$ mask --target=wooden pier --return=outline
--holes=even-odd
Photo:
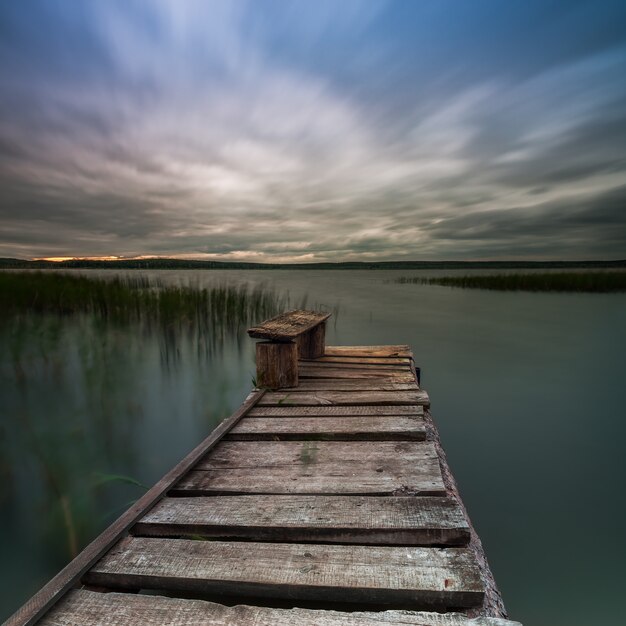
[[[387,626],[514,626],[507,618],[480,544],[459,497],[429,412],[429,396],[421,389],[409,346],[324,347],[323,319],[299,317],[299,333],[275,334],[259,350],[276,355],[287,364],[289,387],[253,390],[242,406],[25,605],[5,623],[14,626],[38,623],[47,626],[105,626],[210,624],[252,626]],[[255,337],[266,338],[263,325],[250,330]],[[256,376],[267,379],[266,370]]]

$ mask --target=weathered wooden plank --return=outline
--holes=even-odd
[[[259,406],[299,406],[322,405],[397,405],[416,404],[426,406],[430,404],[428,394],[422,390],[398,392],[377,391],[373,392],[367,391],[348,391],[344,392],[328,391],[311,392],[291,390],[287,392],[268,392],[259,402]]]
[[[198,459],[213,447],[234,424],[254,406],[265,392],[261,390],[255,390],[249,395],[241,406],[229,417],[223,421],[212,431],[210,435],[164,476],[147,492],[133,504],[112,524],[87,546],[84,550],[6,621],[3,626],[29,626],[35,623],[43,613],[75,585],[80,576],[98,559],[149,509],[192,467],[197,463]]]
[[[466,548],[380,547],[376,546],[241,542],[130,537],[123,540],[86,574],[85,582],[113,588],[128,587],[174,591],[209,593],[331,602],[355,602],[361,604],[388,605],[394,603],[405,608],[441,608],[472,607],[482,604],[484,588],[473,553]]]
[[[405,416],[422,417],[424,413],[424,406],[418,405],[382,406],[362,405],[340,406],[280,406],[264,406],[252,408],[245,417],[294,417],[299,416],[335,418],[341,416]]]
[[[467,545],[469,538],[469,527],[456,500],[444,497],[386,497],[273,495],[269,496],[228,496],[167,498],[158,503],[154,509],[135,525],[133,534],[148,536],[197,536],[217,538],[244,538],[254,540],[293,542],[303,541],[395,545]]]
[[[362,370],[372,372],[391,373],[396,372],[401,373],[411,371],[410,367],[410,363],[391,363],[386,365],[376,364],[337,362],[323,361],[319,359],[313,360],[298,360],[299,369],[312,369],[316,370],[329,369],[341,369]]]
[[[384,378],[366,379],[339,379],[317,378],[307,378],[299,380],[297,390],[302,391],[320,390],[351,391],[365,390],[374,391],[407,391],[419,389],[419,387],[414,377],[410,377],[407,382],[397,382],[393,379],[389,380]]]
[[[443,486],[438,460],[436,472],[428,462],[422,463],[416,463],[409,450],[406,460],[412,462],[411,473],[415,472],[415,467],[420,466],[418,471],[420,475],[417,481],[407,481],[403,480],[408,474],[407,464],[395,460],[388,462],[387,466],[377,465],[373,463],[368,463],[361,473],[364,458],[357,458],[356,451],[354,455],[348,454],[345,461],[343,453],[341,460],[337,460],[337,448],[329,449],[322,450],[320,463],[320,450],[318,444],[324,444],[328,442],[303,442],[299,441],[294,443],[302,444],[298,463],[290,463],[274,466],[270,463],[260,467],[251,465],[242,467],[235,467],[229,470],[222,467],[215,469],[211,468],[195,470],[185,478],[196,484],[205,483],[210,486],[198,489],[192,486],[189,492],[200,494],[204,493],[211,494],[210,498],[201,497],[172,499],[175,503],[189,500],[197,502],[208,501],[213,503],[224,498],[214,494],[227,493],[282,493],[287,494],[291,493],[318,494],[334,493],[355,494],[365,493],[377,496],[376,498],[362,498],[369,501],[376,501],[380,504],[389,494],[405,494],[409,493],[420,494],[419,498],[412,497],[394,498],[398,500],[411,500],[421,502],[428,500],[441,501],[448,501],[443,496],[446,492]],[[354,384],[357,388],[351,387],[340,389],[347,392],[358,391],[365,393],[374,391],[387,392],[410,392],[415,391],[413,361],[404,356],[401,364],[397,362],[400,358],[393,356],[365,356],[361,355],[349,356],[349,352],[340,350],[337,356],[324,357],[320,363],[306,361],[300,362],[306,373],[303,379],[305,388],[299,388],[298,392],[320,396],[319,391],[339,391],[333,385]],[[291,415],[284,413],[283,404],[259,407],[259,411],[275,412],[280,421],[310,421],[306,416],[312,414],[307,411],[321,412],[327,422],[335,421],[326,419],[332,415],[324,411],[351,411],[391,410],[399,413],[404,410],[417,408],[423,413],[423,406],[411,405],[386,406],[382,405],[369,406],[365,405],[346,405],[336,406],[318,405],[290,406],[284,407]],[[30,624],[37,620],[46,606],[53,604],[63,593],[57,583],[54,596],[38,594],[39,599],[34,609],[29,609],[24,620],[14,622],[16,615],[5,625]],[[68,589],[77,581],[81,571],[85,571],[85,559],[78,558],[79,562],[70,564],[71,576],[65,571],[60,574],[64,591]],[[316,537],[313,541],[323,541],[327,543],[351,543],[349,537],[354,535],[355,530],[348,527],[343,535],[341,529],[334,529],[335,535],[327,535],[323,537]],[[230,491],[228,485],[219,487],[225,473],[232,474],[232,478],[237,481],[252,485],[251,491]],[[236,535],[242,539],[271,541],[283,539],[281,535],[272,536],[268,535],[242,535]],[[372,543],[384,543],[384,536],[374,534],[379,532],[375,527],[368,539]],[[266,610],[255,607],[247,607],[252,611],[251,618],[256,626],[265,622],[258,621],[260,618],[257,610]],[[272,496],[271,498],[305,497],[312,498],[332,498],[339,501],[343,496]],[[207,530],[206,537],[226,539],[233,536],[221,534],[224,530],[216,530],[216,535]],[[403,545],[411,543],[411,536],[415,540],[416,532],[404,529],[405,539]],[[290,537],[290,541],[310,541],[302,530],[302,537],[294,536]],[[342,491],[332,492],[331,482],[338,482],[342,484]],[[260,496],[239,495],[231,498],[233,502]],[[180,482],[171,490],[179,495],[185,492]],[[88,551],[87,558],[91,563],[98,558],[94,550]],[[268,616],[268,624],[280,624],[278,616]],[[132,623],[149,623],[144,620],[142,615],[135,615]],[[79,618],[77,623],[92,625],[95,616],[91,616],[88,621]],[[238,623],[240,614],[231,614],[224,618],[230,620],[229,626],[233,619]],[[161,498],[166,488],[162,486],[160,494],[157,498],[152,493],[150,501],[154,502]],[[371,619],[380,624],[382,613],[373,613]],[[370,513],[379,520],[386,521],[384,513]],[[413,374],[395,373],[398,365],[402,366],[404,373],[407,369]],[[343,376],[342,380],[337,380],[332,376],[327,376],[334,371],[341,371],[336,377]],[[262,413],[247,421],[265,420]],[[284,483],[283,491],[273,491],[278,483]],[[382,414],[381,419],[395,420],[395,416]],[[261,524],[260,528],[253,527],[253,532],[267,532]],[[228,583],[233,587],[242,587],[237,582],[232,580]],[[314,617],[311,624],[326,624]],[[437,493],[440,497],[431,498],[424,494]],[[114,537],[109,534],[106,538],[110,546]],[[167,619],[160,619],[156,617],[156,623],[167,623]],[[318,600],[313,596],[304,596],[303,599]],[[221,428],[220,436],[224,436],[227,428]],[[395,606],[402,605],[403,600],[396,600]],[[100,540],[98,548],[100,555],[103,544]],[[183,463],[189,468],[189,461],[187,457]],[[380,389],[378,385],[395,385]],[[203,592],[199,586],[191,591]],[[294,489],[289,483],[299,483]],[[188,619],[183,618],[182,623],[190,623]],[[357,543],[367,543],[367,539],[356,542]],[[186,535],[200,534],[189,531]],[[321,588],[315,587],[315,593],[319,592]],[[326,601],[326,593],[320,600]],[[449,608],[449,605],[442,607],[434,605],[438,608]],[[206,623],[206,619],[200,619],[200,623]],[[219,436],[213,437],[214,444]],[[268,590],[267,596],[274,595]],[[254,476],[260,471],[262,476]],[[112,623],[123,624],[119,620]],[[348,413],[346,417],[350,417],[353,413]],[[395,536],[398,542],[400,534]],[[354,602],[363,602],[359,598]],[[398,615],[407,616],[406,612]],[[268,588],[273,584],[267,582]],[[398,388],[403,385],[409,388]],[[344,616],[354,614],[338,614]],[[295,623],[290,619],[287,623]],[[437,620],[436,624],[444,623]],[[140,521],[138,528],[144,522]],[[261,585],[267,584],[261,580]],[[288,596],[294,596],[289,591]],[[275,609],[265,609],[271,612]],[[380,602],[373,600],[376,605]],[[358,444],[368,442],[354,442]],[[316,514],[313,509],[311,515]],[[412,622],[397,622],[401,623],[414,623]],[[370,416],[369,412],[363,415]],[[412,442],[403,442],[404,445]],[[340,471],[335,471],[341,466]],[[337,513],[332,513],[335,518]],[[341,597],[341,602],[346,599]],[[358,620],[359,624],[365,623]],[[382,375],[378,374],[382,369]],[[367,452],[364,448],[361,452]],[[168,484],[172,484],[171,478]],[[241,593],[247,593],[245,589]],[[213,477],[208,479],[209,474]],[[181,525],[175,526],[180,529]],[[105,540],[104,536],[99,539]],[[245,546],[251,545],[246,542]],[[325,388],[320,389],[319,385]],[[250,502],[249,507],[254,503]],[[232,421],[228,427],[232,426]],[[202,479],[197,478],[202,475]],[[67,622],[62,622],[66,626]]]
[[[347,441],[358,440],[404,440],[409,439],[424,440],[426,432],[424,421],[413,417],[389,417],[382,419],[376,416],[352,416],[348,417],[337,417],[331,421],[325,417],[276,417],[243,419],[228,434],[226,438],[230,440],[293,440],[318,439]]]
[[[191,471],[170,491],[171,495],[193,495],[276,494],[345,495],[362,495],[379,496],[413,494],[420,496],[428,495],[437,496],[446,495],[446,490],[434,467],[429,467],[410,475],[408,468],[397,463],[390,463],[382,469],[375,467],[368,463],[363,463],[361,467],[348,467],[344,464],[335,463],[308,470],[290,466],[268,470],[256,470],[252,468],[226,470],[213,470]]]
[[[194,469],[203,470],[214,469],[245,468],[260,469],[264,467],[275,468],[286,466],[294,466],[308,468],[318,467],[326,463],[363,464],[368,461],[383,468],[386,464],[397,463],[419,471],[422,465],[432,461],[439,462],[435,447],[431,442],[334,442],[330,441],[308,442],[235,442],[222,440],[211,452],[200,459]]]
[[[41,620],[40,626],[180,626],[300,626],[522,626],[517,622],[494,618],[481,618],[471,619],[459,613],[432,613],[392,610],[376,612],[344,612],[295,608],[285,609],[239,605],[230,607],[200,600],[173,598],[157,595],[144,595],[117,593],[99,593],[83,590],[74,590]]]
[[[249,337],[271,340],[286,340],[295,339],[297,336],[309,331],[329,318],[332,313],[326,313],[301,310],[293,310],[279,315],[247,330]]]
[[[371,369],[361,369],[333,367],[309,367],[305,364],[299,365],[299,379],[308,378],[324,378],[367,379],[384,379],[388,381],[399,382],[410,382],[416,380],[415,375],[409,370],[408,372],[392,370]]]
[[[360,357],[364,356],[381,357],[404,357],[413,358],[413,353],[408,345],[384,345],[380,346],[326,346],[325,353],[326,356],[348,356]]]
[[[313,359],[300,359],[301,363],[306,364],[326,363],[335,364],[357,364],[383,366],[381,367],[392,366],[409,366],[412,359],[401,357],[366,357],[344,356],[330,356],[325,354],[324,356]]]
[[[437,454],[433,444],[424,442],[372,442],[364,441],[342,442],[325,441],[305,442],[287,441],[239,442],[223,441],[214,452],[198,463],[197,468],[182,479],[171,492],[181,494],[238,494],[289,494],[400,495],[446,495]]]

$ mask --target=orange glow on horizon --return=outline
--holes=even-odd
[[[131,260],[136,257],[105,256],[97,256],[75,257],[67,257],[63,256],[61,257],[41,257],[31,259],[34,261],[40,261],[59,262],[75,260],[92,260],[96,261],[117,260],[126,259]]]

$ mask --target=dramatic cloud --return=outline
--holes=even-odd
[[[624,258],[626,249],[626,5],[620,2],[523,2],[360,2],[148,0],[120,0],[68,3],[57,0],[30,0],[0,6],[0,256],[171,255],[202,258],[273,261],[353,260],[357,259]]]

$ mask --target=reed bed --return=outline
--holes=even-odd
[[[135,467],[123,453],[112,454],[108,447],[112,441],[124,441],[141,420],[144,409],[141,392],[136,393],[134,387],[143,385],[142,373],[157,353],[166,381],[185,358],[189,362],[184,370],[200,380],[203,374],[217,373],[225,346],[252,351],[253,342],[247,341],[244,329],[285,309],[289,297],[263,285],[216,284],[207,287],[192,284],[170,285],[142,274],[99,276],[52,271],[34,272],[0,271],[0,377],[7,381],[8,405],[17,407],[5,413],[7,437],[0,427],[0,478],[6,488],[0,501],[19,490],[16,469],[21,467],[23,456],[28,459],[29,480],[40,481],[36,488],[40,508],[48,514],[32,524],[54,545],[54,557],[62,560],[75,555],[119,507],[126,508],[128,498],[141,494],[139,481],[120,473],[119,467]],[[219,415],[225,404],[226,383],[210,383],[216,391],[208,416]],[[51,403],[45,409],[37,394],[42,393]],[[90,468],[101,470],[95,477]]]
[[[626,291],[626,272],[620,271],[606,271],[586,272],[561,272],[527,273],[476,275],[432,277],[398,277],[394,282],[402,284],[419,284],[438,285],[454,287],[507,291],[557,292],[594,292],[598,293],[621,292]]]
[[[20,314],[49,314],[63,316],[82,314],[91,314],[100,319],[122,322],[144,322],[171,325],[205,326],[212,325],[234,329],[273,315],[284,306],[286,299],[261,286],[254,287],[230,285],[220,285],[208,287],[190,286],[170,286],[143,276],[129,277],[119,276],[107,278],[44,272],[0,272],[0,316],[5,317]]]

